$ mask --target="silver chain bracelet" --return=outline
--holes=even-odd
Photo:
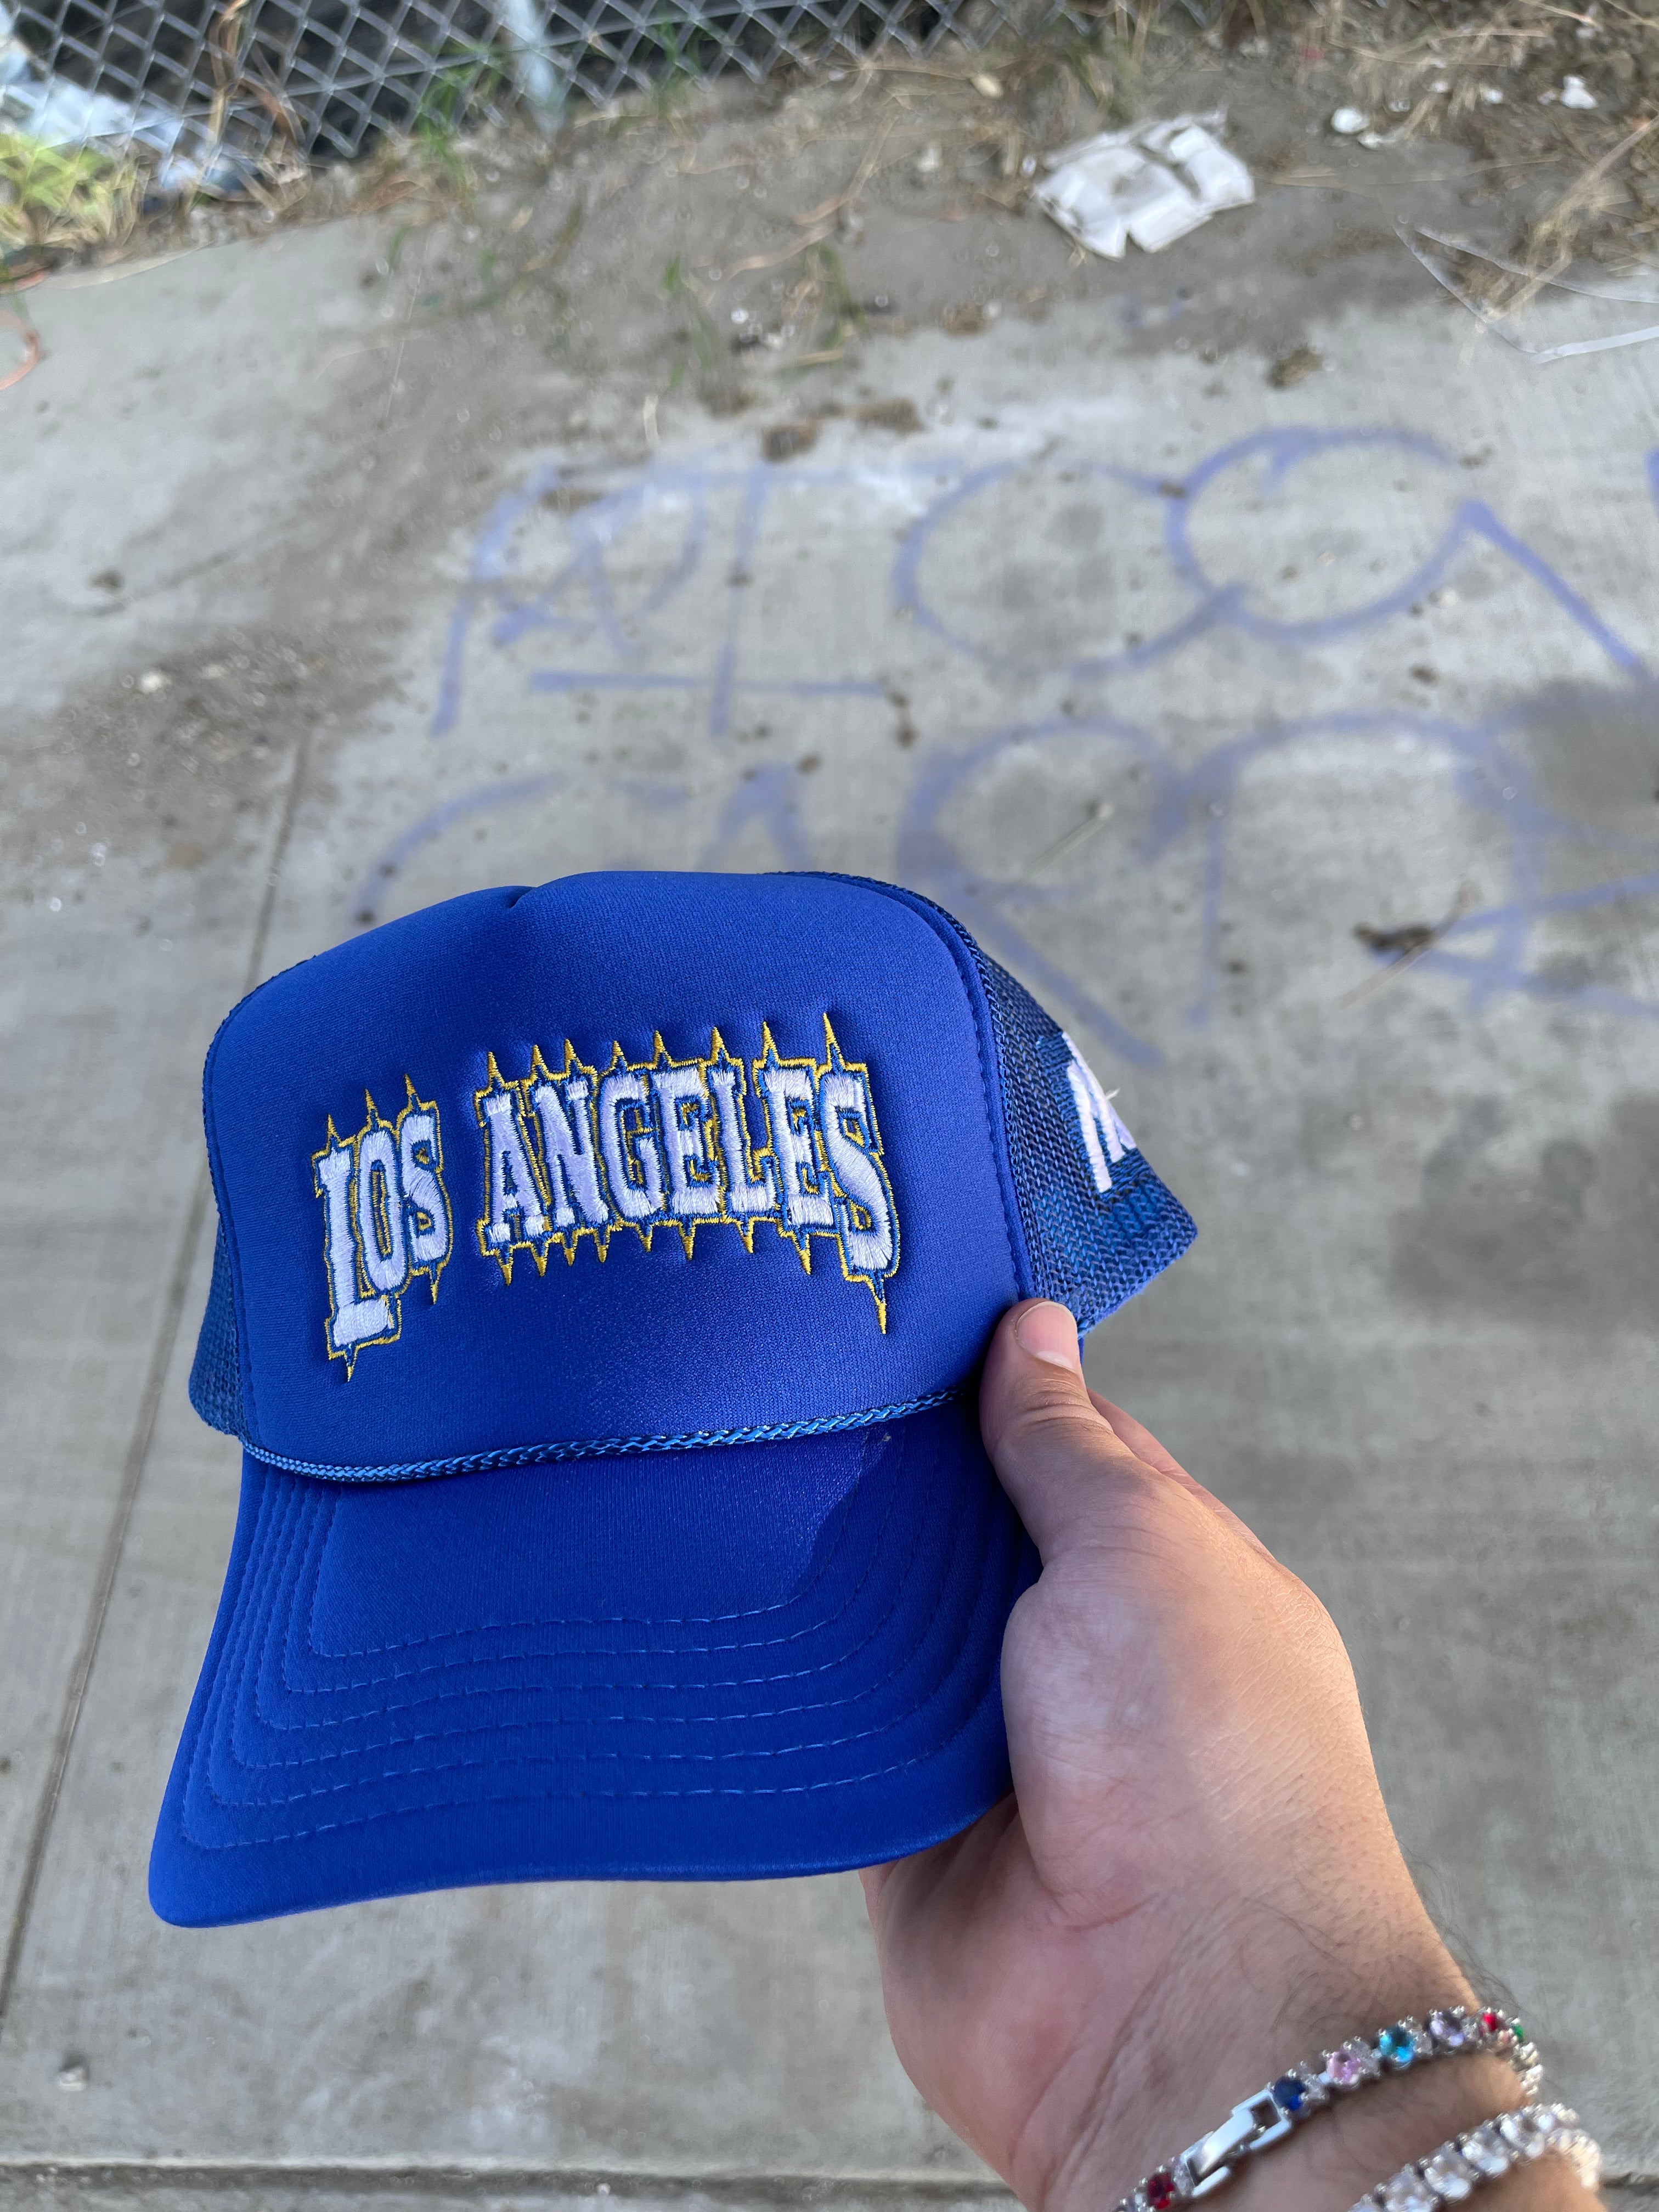
[[[1528,2104],[1454,2138],[1426,2158],[1407,2166],[1359,2200],[1352,2212],[1435,2212],[1443,2204],[1461,2203],[1484,2182],[1499,2178],[1514,2166],[1552,2154],[1564,2156],[1573,2165],[1583,2186],[1593,2194],[1600,2185],[1601,2159],[1599,2147],[1579,2128],[1577,2113],[1562,2105]]]
[[[1114,2212],[1167,2212],[1167,2208],[1207,2194],[1236,2178],[1244,2160],[1278,2143],[1316,2112],[1389,2073],[1401,2073],[1424,2061],[1466,2053],[1502,2057],[1518,2074],[1523,2097],[1532,2098],[1543,2077],[1539,2056],[1519,2019],[1491,2008],[1474,2009],[1456,2006],[1431,2013],[1425,2026],[1409,2016],[1388,2025],[1370,2039],[1356,2037],[1322,2054],[1319,2066],[1295,2065],[1235,2108],[1220,2125],[1144,2179],[1116,2207]]]

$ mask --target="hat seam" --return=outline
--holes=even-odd
[[[213,1089],[213,1076],[220,1050],[232,1025],[253,1000],[318,957],[313,953],[277,970],[247,992],[230,1008],[216,1030],[204,1067],[203,1091],[204,1119],[210,1170],[220,1221],[229,1243],[233,1284],[233,1302],[237,1326],[237,1357],[239,1387],[249,1411],[250,1426],[257,1423],[251,1355],[243,1375],[243,1351],[247,1334],[243,1325],[240,1267],[234,1219],[220,1176],[221,1159],[216,1132],[216,1113]]]
[[[988,1043],[996,1057],[996,1079],[1000,1091],[1004,1082],[1003,1065],[989,1006],[972,956],[978,951],[975,940],[954,916],[922,895],[879,879],[828,871],[835,879],[872,891],[916,913],[946,950],[968,1006],[975,1036],[988,1139],[1002,1196],[1003,1224],[1017,1296],[1031,1296],[1036,1276],[1008,1151],[1006,1135],[994,1097]],[[963,946],[969,948],[967,965],[962,958]]]
[[[258,1759],[234,1752],[240,1771],[261,1777],[288,1770],[313,1769],[338,1760],[370,1758],[423,1744],[488,1735],[504,1738],[529,1729],[564,1725],[557,1720],[503,1720],[483,1729],[471,1726],[425,1728],[357,1748],[320,1748],[300,1756]],[[852,1695],[754,1711],[697,1715],[621,1714],[606,1716],[607,1727],[704,1727],[781,1720],[808,1713],[829,1713],[855,1705],[882,1691],[915,1660],[933,1624],[930,1617],[914,1644],[879,1680],[863,1685]],[[304,1735],[468,1699],[514,1695],[497,1685],[459,1687],[398,1704],[386,1703],[374,1714],[306,1720],[285,1728],[258,1710],[260,1687],[256,1674],[252,1691],[259,1727],[285,1736]],[[686,1691],[711,1692],[724,1689],[764,1688],[769,1683],[804,1683],[852,1662],[879,1636],[897,1610],[896,1600],[870,1627],[859,1643],[817,1666],[743,1681],[698,1683]],[[530,1687],[518,1693],[544,1698],[672,1691],[680,1686],[667,1681],[605,1680],[570,1685],[568,1688]],[[605,1753],[571,1753],[571,1758],[688,1759],[698,1754],[632,1750]],[[705,1756],[737,1758],[786,1753],[735,1753]],[[920,1548],[920,1531],[904,1569],[908,1571]],[[822,1744],[792,1747],[806,1751],[824,1748]]]
[[[849,1650],[843,1650],[814,1668],[792,1669],[776,1675],[753,1677],[756,1687],[770,1681],[802,1681],[845,1664],[875,1638],[893,1616],[921,1549],[924,1528],[922,1520],[919,1516],[908,1555],[900,1571],[889,1603],[860,1643]],[[274,1732],[299,1736],[312,1731],[375,1720],[380,1714],[351,1716],[349,1720],[304,1720],[289,1729],[269,1718],[259,1710],[260,1684],[264,1665],[264,1655],[270,1649],[272,1638],[270,1623],[263,1628],[251,1620],[247,1625],[249,1638],[257,1638],[258,1649],[252,1660],[249,1675],[240,1678],[246,1682],[251,1676],[256,1717],[261,1726]],[[265,1551],[280,1550],[282,1556],[276,1569],[279,1577],[287,1571],[297,1550],[310,1549],[309,1541],[292,1527],[286,1532],[279,1531],[265,1540]],[[416,1711],[422,1706],[447,1703],[449,1698],[502,1695],[499,1687],[477,1687],[408,1700],[401,1707],[382,1706],[381,1713],[393,1711]],[[320,1753],[312,1759],[274,1759],[262,1762],[246,1759],[237,1753],[238,1763],[252,1772],[265,1772],[286,1765],[290,1766],[316,1765],[326,1759],[359,1755],[349,1752],[339,1753]],[[573,1691],[622,1692],[635,1689],[674,1689],[672,1683],[641,1684],[636,1682],[597,1681],[590,1684],[572,1686]],[[823,1707],[855,1703],[870,1692],[864,1688],[853,1698],[821,1700]],[[750,1720],[779,1717],[775,1714],[749,1713],[729,1716],[734,1720]],[[428,1731],[428,1736],[477,1734],[474,1729]],[[704,1683],[691,1686],[705,1691],[724,1686],[744,1686],[741,1683],[726,1685]],[[278,1626],[276,1632],[286,1646],[287,1631]],[[714,1656],[707,1653],[689,1650],[687,1656]],[[907,1665],[915,1654],[915,1648],[899,1663]],[[545,1725],[542,1723],[514,1723],[503,1726]],[[820,1632],[834,1625],[832,1620],[821,1623]],[[404,1741],[422,1741],[427,1737],[408,1737]],[[234,1749],[234,1725],[232,1722],[232,1741]],[[872,1547],[872,1562],[878,1553]],[[854,1592],[850,1602],[855,1601],[859,1592]],[[560,1694],[555,1691],[542,1694]]]
[[[966,1380],[910,1399],[870,1408],[742,1428],[579,1440],[502,1448],[428,1462],[357,1466],[303,1460],[271,1450],[245,1434],[240,1439],[245,1450],[256,1460],[284,1471],[342,1484],[388,1483],[592,1458],[623,1456],[802,1439],[814,1435],[845,1432],[934,1409],[963,1395],[970,1386]]]
[[[218,1138],[214,1079],[222,1044],[241,1008],[278,978],[271,976],[229,1011],[216,1030],[204,1066],[203,1085],[204,1123],[220,1231],[226,1240],[230,1273],[233,1318],[235,1324],[239,1415],[246,1408],[246,1426],[255,1429],[258,1419],[251,1357],[244,1357],[248,1338],[243,1316],[242,1275],[235,1223],[222,1181],[222,1161]]]

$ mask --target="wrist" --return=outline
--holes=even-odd
[[[1276,1983],[1246,1970],[1206,1990],[1206,1978],[1171,1975],[1137,2009],[1135,2039],[1109,2067],[1100,2094],[1043,2186],[1021,2191],[1042,2212],[1103,2212],[1127,2195],[1138,2177],[1167,2171],[1181,2149],[1224,2123],[1234,2106],[1255,2105],[1265,2081],[1293,2067],[1318,2072],[1322,2054],[1358,2035],[1370,2043],[1386,2022],[1472,2002],[1468,1986],[1419,1906],[1362,1969],[1363,1946],[1335,1950],[1287,1936],[1281,1922],[1273,1953],[1282,1973]],[[1413,2160],[1426,2157],[1455,2136],[1526,2101],[1528,2095],[1506,2033],[1495,2051],[1425,2052],[1420,2058],[1334,2096],[1281,2140],[1235,2159],[1224,2199],[1231,2212],[1339,2212]],[[1595,2202],[1563,2161],[1551,2158],[1480,2192],[1496,2212],[1587,2206]],[[1176,2172],[1196,2178],[1206,2169],[1196,2165]]]
[[[1380,2080],[1246,2166],[1225,2194],[1226,2212],[1344,2212],[1405,2166],[1428,2156],[1455,2137],[1525,2101],[1515,2074],[1497,2058],[1475,2056]],[[1513,2167],[1508,2174],[1479,2187],[1469,2212],[1564,2212],[1595,2203],[1565,2160],[1549,2158]]]

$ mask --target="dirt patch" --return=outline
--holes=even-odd
[[[854,410],[855,418],[863,427],[884,430],[898,436],[908,436],[920,434],[924,426],[913,400],[902,398],[872,401],[860,405]]]
[[[1325,365],[1323,356],[1314,348],[1304,343],[1279,356],[1271,365],[1267,381],[1274,390],[1289,390],[1296,387],[1320,371]]]
[[[1319,0],[1306,19],[1300,54],[1308,87],[1340,88],[1373,136],[1457,141],[1492,170],[1533,171],[1553,182],[1541,204],[1512,230],[1506,244],[1530,268],[1557,274],[1579,254],[1623,267],[1648,259],[1659,240],[1659,0],[1589,0],[1584,7],[1559,8],[1547,0],[1402,0],[1384,15],[1358,0]],[[1497,305],[1518,304],[1522,285],[1493,286]]]
[[[1425,111],[1400,143],[1370,151],[1329,132],[1329,113],[1347,87],[1348,18],[1261,2],[1269,36],[1202,37],[1178,9],[1127,14],[1127,39],[1045,40],[980,53],[943,46],[921,64],[896,55],[755,87],[727,78],[631,111],[583,112],[551,143],[524,127],[398,149],[286,185],[279,203],[141,221],[125,251],[149,254],[232,234],[369,214],[380,244],[362,274],[364,299],[389,325],[386,343],[319,366],[349,404],[389,429],[416,411],[406,397],[465,368],[474,420],[539,377],[549,403],[512,427],[519,435],[580,437],[592,410],[572,401],[561,380],[620,399],[648,448],[669,410],[693,398],[714,416],[805,416],[825,390],[909,410],[901,434],[925,426],[935,405],[921,393],[858,392],[855,380],[868,339],[936,328],[971,343],[1009,318],[1036,323],[1068,302],[1097,308],[1130,353],[1285,360],[1285,335],[1355,305],[1400,308],[1438,295],[1394,233],[1397,220],[1453,228],[1498,246],[1543,218],[1571,180],[1567,167],[1428,141],[1430,130],[1496,127],[1451,101]],[[1258,178],[1258,204],[1220,216],[1162,255],[1105,263],[1080,252],[1030,201],[1044,149],[1130,115],[1225,108],[1228,141]]]
[[[1602,836],[1625,836],[1644,813],[1659,831],[1659,686],[1644,680],[1627,686],[1559,684],[1547,688],[1525,701],[1517,722],[1516,749],[1529,763],[1539,798],[1557,813]]]
[[[0,855],[13,896],[56,914],[85,904],[100,878],[125,879],[140,936],[245,906],[248,868],[264,866],[272,816],[283,805],[301,752],[313,756],[307,782],[313,792],[327,781],[314,763],[340,724],[362,716],[385,689],[384,668],[349,632],[297,635],[239,630],[216,633],[193,648],[107,684],[87,687],[41,721],[15,718],[8,736],[8,773],[0,817]]]
[[[815,421],[775,425],[761,434],[762,457],[769,463],[780,463],[796,458],[810,451],[817,441],[820,428]]]
[[[561,485],[542,494],[539,503],[543,508],[563,516],[568,516],[599,502],[604,495],[594,489],[567,485]]]
[[[1169,315],[1165,268],[1212,278],[1242,240],[1278,258],[1282,227],[1229,218],[1165,260],[1131,257],[1110,286],[1058,239],[1006,269],[994,219],[1025,216],[1044,154],[1066,141],[1140,115],[1218,106],[1265,192],[1338,192],[1347,218],[1304,248],[1303,273],[1328,292],[1354,289],[1363,264],[1368,297],[1386,283],[1420,291],[1420,272],[1403,270],[1393,227],[1427,151],[1455,201],[1455,228],[1468,231],[1468,204],[1494,204],[1483,242],[1519,261],[1521,275],[1473,262],[1460,276],[1490,305],[1509,311],[1579,254],[1627,267],[1659,251],[1659,0],[1598,0],[1569,9],[1544,0],[1237,0],[1206,30],[1158,0],[1127,0],[1085,32],[1069,25],[975,48],[948,40],[923,59],[890,51],[768,81],[677,82],[600,111],[580,107],[552,142],[525,125],[383,141],[362,161],[310,168],[278,150],[245,200],[125,215],[113,243],[18,230],[7,252],[14,283],[49,264],[166,252],[349,214],[391,217],[393,264],[411,234],[442,220],[478,249],[474,282],[443,301],[448,315],[548,305],[560,348],[592,331],[575,264],[612,249],[620,204],[635,203],[623,264],[632,268],[660,241],[651,278],[678,313],[668,388],[697,390],[716,413],[740,412],[768,372],[836,366],[879,317],[977,337],[1006,310],[1040,318],[1057,301],[1101,289],[1155,291]],[[1247,340],[1248,313],[1206,335],[1220,352]],[[1352,221],[1367,196],[1388,224]],[[1334,136],[1331,118],[1347,107],[1353,134]]]

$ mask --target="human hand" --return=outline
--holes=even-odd
[[[1132,1418],[1086,1389],[1072,1316],[1052,1302],[1031,1302],[1005,1316],[988,1354],[980,1403],[985,1444],[1041,1553],[1042,1574],[1016,1605],[1005,1637],[1002,1680],[1015,1792],[958,1838],[863,1876],[891,2030],[899,2057],[927,2101],[1033,2206],[1045,2212],[1099,2212],[1285,2066],[1384,2021],[1472,1996],[1417,1896],[1382,1804],[1347,1654],[1316,1597]],[[1235,2212],[1337,2212],[1399,2166],[1517,2100],[1516,2077],[1496,2059],[1466,2057],[1383,2081],[1247,2168],[1227,2199]],[[1481,2193],[1493,2209],[1590,2203],[1559,2161],[1546,2160]]]

